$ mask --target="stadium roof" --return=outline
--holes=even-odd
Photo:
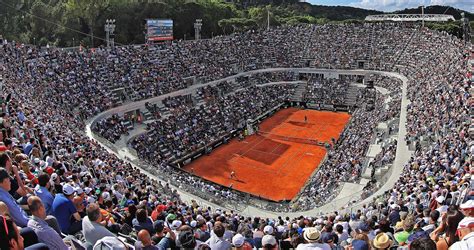
[[[453,16],[452,15],[438,14],[386,14],[382,14],[380,15],[370,15],[365,18],[365,21],[406,21],[404,22],[411,21],[420,21],[425,20],[423,21],[442,22],[453,21],[455,20]]]

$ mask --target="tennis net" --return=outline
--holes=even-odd
[[[309,144],[313,145],[324,146],[325,144],[326,143],[313,139],[292,137],[274,134],[268,132],[262,131],[258,131],[257,134],[258,135],[262,136],[268,139],[280,140],[285,141],[300,143],[305,144]]]

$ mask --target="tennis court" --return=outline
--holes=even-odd
[[[312,110],[303,110],[295,108],[289,108],[280,111],[268,118],[260,124],[261,134],[249,136],[241,141],[234,139],[228,143],[217,148],[208,156],[203,156],[185,166],[184,169],[213,182],[228,186],[232,185],[232,188],[276,201],[285,200],[290,200],[295,197],[315,169],[325,157],[326,150],[323,146],[319,146],[314,142],[330,142],[332,138],[338,138],[350,118],[350,114]],[[231,179],[231,172],[235,172],[235,176]]]

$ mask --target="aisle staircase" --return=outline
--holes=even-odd
[[[355,85],[351,84],[347,90],[346,93],[345,101],[345,105],[352,106],[358,106],[358,99],[359,87],[358,87]]]
[[[411,42],[418,31],[415,29],[414,29],[408,40],[401,51],[401,52],[398,53],[396,60],[395,59],[391,68],[393,72],[395,69],[398,64],[398,63],[411,43]]]
[[[373,69],[374,67],[374,65],[372,65],[373,47],[373,46],[375,39],[375,35],[374,28],[375,30],[375,25],[372,25],[372,28],[369,33],[369,40],[367,44],[366,51],[366,55],[365,60],[366,58],[367,63],[365,66],[365,68],[371,68],[371,65]]]
[[[294,93],[291,98],[290,96],[290,101],[293,101],[298,102],[303,101],[304,93],[306,92],[307,82],[300,82],[302,83],[298,83],[297,87],[295,89]]]

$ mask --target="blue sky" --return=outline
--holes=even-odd
[[[359,7],[369,9],[374,9],[383,11],[387,11],[400,10],[405,8],[409,8],[416,7],[422,5],[428,6],[429,5],[445,5],[454,7],[468,11],[474,12],[474,0],[305,0],[313,4],[324,5],[338,5]]]

